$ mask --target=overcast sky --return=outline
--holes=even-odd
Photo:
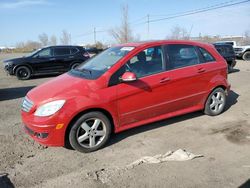
[[[13,46],[18,42],[30,40],[38,40],[38,35],[42,33],[46,33],[50,36],[53,34],[59,38],[63,29],[71,33],[73,44],[85,44],[94,42],[93,30],[95,26],[97,31],[105,31],[120,25],[121,18],[121,6],[126,3],[129,5],[129,19],[131,23],[131,27],[134,34],[140,36],[140,39],[144,40],[148,39],[146,23],[141,23],[147,21],[146,15],[150,14],[150,20],[167,17],[172,14],[203,8],[226,2],[238,2],[243,0],[228,1],[230,0],[184,0],[180,1],[162,0],[94,0],[89,1],[85,0],[16,0],[0,0],[0,46]],[[163,39],[170,34],[172,28],[176,26],[184,27],[189,32],[191,32],[191,36],[198,36],[200,32],[203,35],[242,35],[246,30],[250,30],[250,0],[246,3],[192,15],[150,23],[150,39]],[[97,40],[106,43],[113,42],[108,32],[97,32]]]

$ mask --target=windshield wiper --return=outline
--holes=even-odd
[[[92,77],[92,71],[87,69],[80,69],[76,68],[75,70],[82,72],[88,72]]]

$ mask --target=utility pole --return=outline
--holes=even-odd
[[[149,40],[149,26],[150,20],[150,16],[151,15],[147,14],[147,37]]]
[[[96,45],[96,28],[94,26],[94,42]]]

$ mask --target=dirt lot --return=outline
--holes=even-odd
[[[20,105],[22,99],[28,91],[35,86],[53,78],[54,77],[36,78],[26,81],[19,81],[14,77],[6,76],[1,66],[0,75],[0,173],[8,173],[8,177],[0,177],[0,185],[7,181],[17,187],[132,187],[217,187],[234,188],[243,185],[250,186],[250,62],[238,61],[235,71],[228,76],[232,86],[232,90],[229,95],[226,111],[218,117],[210,117],[198,112],[170,119],[133,129],[113,136],[111,141],[107,147],[94,153],[84,154],[63,148],[45,148],[34,142],[21,130]],[[156,164],[142,164],[134,168],[123,170],[119,169],[144,156],[152,156],[165,153],[170,150],[174,151],[180,148],[185,149],[191,153],[204,155],[204,157],[182,162],[167,162]],[[0,60],[8,57],[6,55],[0,54]],[[103,183],[100,178],[104,176],[106,181]]]

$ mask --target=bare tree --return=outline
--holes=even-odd
[[[57,45],[57,37],[54,35],[53,34],[50,38],[50,45]]]
[[[179,39],[188,40],[190,38],[189,34],[186,29],[178,26],[175,26],[172,30],[171,28],[171,32],[170,36],[166,37],[169,39],[175,39],[179,40],[177,39],[181,40]]]
[[[62,33],[62,37],[60,39],[61,43],[65,45],[67,45],[71,43],[71,34],[65,30],[63,30]]]
[[[45,33],[43,33],[38,36],[38,37],[42,45],[43,46],[47,46],[49,42],[48,37],[49,36]]]
[[[244,38],[242,42],[243,45],[250,45],[250,30],[246,30],[248,31],[245,31],[244,36]]]
[[[18,49],[15,49],[19,52],[28,52],[41,48],[41,43],[40,43],[36,41],[29,41],[25,42],[20,42],[16,44],[16,48]]]
[[[128,19],[128,6],[127,4],[122,6],[122,22],[121,26],[110,30],[110,35],[119,43],[125,43],[129,42],[134,41],[134,37],[133,37],[132,33]]]

